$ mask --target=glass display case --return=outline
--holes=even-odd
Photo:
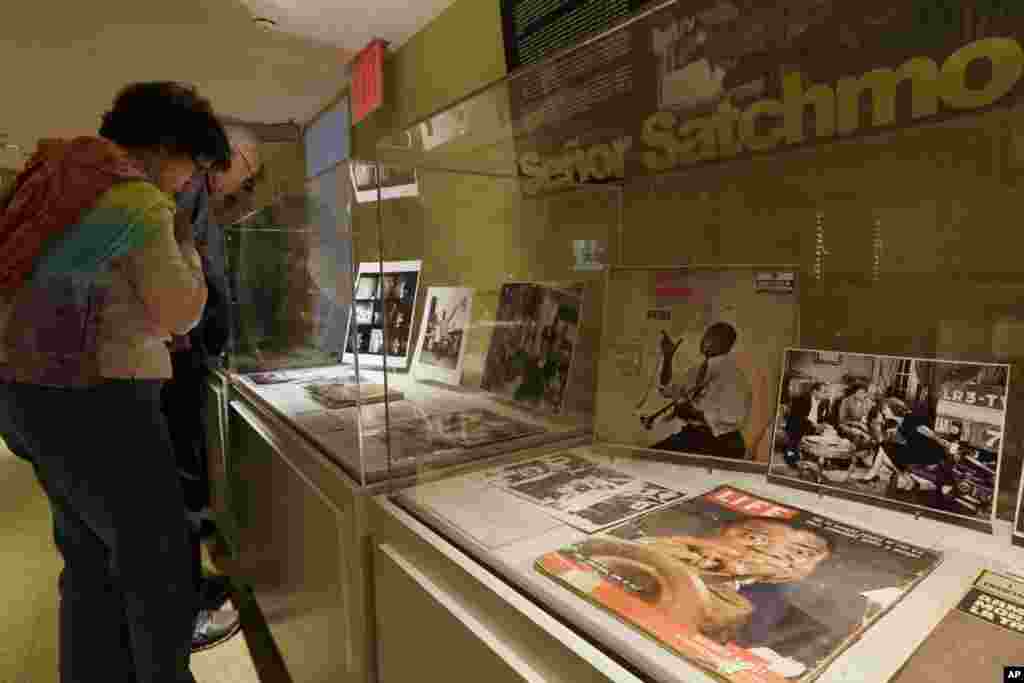
[[[827,1],[786,16],[727,2],[662,2],[595,38],[380,141],[367,180],[378,191],[353,209],[354,224],[377,227],[377,239],[355,242],[356,263],[418,263],[418,294],[411,308],[383,307],[382,342],[412,340],[411,358],[380,363],[390,388],[384,437],[389,467],[415,476],[381,503],[491,571],[641,678],[662,681],[884,681],[892,677],[982,569],[1005,569],[1023,558],[1010,544],[1021,476],[1021,387],[1014,370],[1024,351],[1024,276],[1016,264],[1014,208],[1018,205],[1024,116],[1013,94],[1024,63],[1016,23],[967,17],[970,31],[917,42],[891,39],[914,26],[908,3],[849,18]],[[389,195],[389,178],[417,190]],[[1003,58],[1021,66],[1001,80]]]

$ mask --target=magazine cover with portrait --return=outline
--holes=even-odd
[[[732,683],[812,682],[838,656],[940,564],[942,555],[730,486],[721,486],[701,496],[655,511],[539,559],[536,568],[698,666]]]
[[[599,441],[661,451],[675,459],[714,458],[727,467],[759,471],[767,468],[771,450],[769,446],[780,369],[779,357],[797,339],[799,318],[796,296],[796,273],[792,270],[694,267],[674,270],[614,269],[609,277],[607,314],[600,363],[596,426]]]
[[[892,507],[940,514],[949,521],[990,530],[998,486],[1010,367],[1006,365],[859,354],[834,351],[791,349],[785,352],[784,373],[780,387],[770,475],[780,483],[797,482],[824,486]]]
[[[426,297],[426,306],[413,367],[417,378],[434,380],[454,385],[460,384],[467,337],[469,329],[474,289],[455,287],[429,287]]]
[[[502,286],[495,326],[486,357],[482,389],[544,413],[560,413],[564,406],[570,373],[579,338],[584,288],[582,284],[559,285],[531,283],[509,283]]]

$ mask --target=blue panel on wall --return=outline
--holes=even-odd
[[[319,117],[307,130],[305,136],[305,145],[307,168],[307,177],[312,177],[348,158],[350,154],[350,115],[348,98],[345,97]]]

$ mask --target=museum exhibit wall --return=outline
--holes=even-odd
[[[541,197],[524,197],[516,180],[421,170],[420,196],[382,202],[384,259],[424,259],[422,287],[440,285],[476,286],[481,294],[474,303],[473,320],[492,320],[498,288],[504,280],[587,280],[595,275],[572,272],[572,239],[606,240],[609,263],[632,267],[699,265],[795,265],[801,275],[799,333],[794,344],[805,348],[986,362],[1019,363],[1024,347],[1024,314],[1019,303],[1023,280],[1017,258],[1022,242],[1012,217],[1020,203],[1017,187],[1022,168],[1016,152],[1015,111],[1001,109],[952,121],[748,159],[709,164],[676,174],[631,179],[621,189],[573,191]],[[997,517],[1011,520],[1021,464],[1022,383],[1012,376]],[[357,260],[377,259],[376,203],[355,208]],[[471,336],[464,385],[477,386],[489,335],[478,327]],[[618,202],[622,204],[622,235],[617,235]],[[415,320],[418,327],[424,306],[421,300]],[[599,320],[586,311],[587,325]]]

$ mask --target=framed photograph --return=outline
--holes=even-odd
[[[544,413],[560,413],[563,409],[571,371],[580,334],[584,285],[575,283],[563,286],[537,283],[508,283],[502,286],[494,330],[487,353],[482,384],[484,390]]]
[[[417,297],[419,278],[422,262],[418,261],[383,262],[383,274],[379,262],[368,262],[360,264],[355,286],[356,298],[350,317],[343,362],[353,363],[358,352],[360,365],[366,367],[383,367],[385,352],[389,368],[407,369],[413,355],[412,348],[413,319]]]
[[[980,530],[991,531],[999,489],[1010,365],[789,348],[785,353],[769,477],[774,481],[806,488],[823,487],[867,503],[924,514]]]
[[[819,677],[831,662],[905,597],[941,563],[941,554],[730,486],[721,486],[707,493],[645,514],[613,529],[539,558],[536,569],[652,638],[682,658],[731,683],[809,683]]]
[[[454,385],[461,384],[462,368],[466,347],[466,340],[470,326],[474,290],[470,288],[450,287],[430,287],[426,295],[426,305],[421,325],[413,368],[414,375],[420,379],[428,379]]]
[[[379,189],[381,199],[386,200],[419,196],[418,181],[415,169],[407,168],[382,163],[381,167]],[[359,162],[354,161],[349,164],[351,176],[357,203],[369,203],[376,202],[378,198],[378,167],[375,163]]]

